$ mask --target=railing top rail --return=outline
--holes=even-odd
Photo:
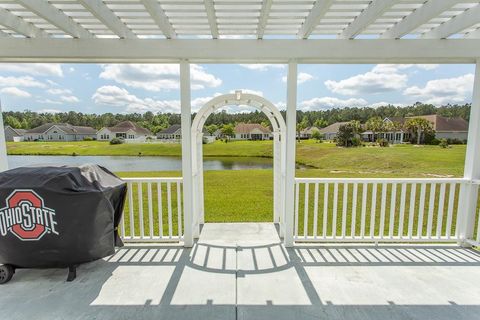
[[[127,178],[123,178],[121,179],[127,182],[182,182],[184,178],[180,177],[134,177],[131,177]]]
[[[469,180],[464,178],[295,178],[295,183],[462,183],[469,182]]]

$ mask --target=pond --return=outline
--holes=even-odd
[[[182,166],[180,157],[159,156],[59,156],[39,156],[27,155],[23,156],[9,155],[8,160],[9,168],[14,168],[33,165],[72,165],[72,166],[90,163],[101,165],[114,172],[127,171],[180,171]],[[233,170],[256,169],[271,169],[273,165],[273,159],[266,158],[246,157],[209,157],[204,159],[204,170]]]

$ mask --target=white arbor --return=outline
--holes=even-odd
[[[202,145],[203,135],[203,129],[205,122],[209,116],[217,110],[225,106],[238,105],[247,105],[255,108],[265,114],[271,123],[273,130],[274,160],[273,159],[274,183],[274,206],[273,210],[274,214],[273,221],[280,224],[282,234],[285,217],[285,193],[286,137],[286,127],[285,122],[280,112],[271,102],[260,96],[237,91],[233,94],[227,94],[218,96],[212,99],[208,102],[200,109],[192,123],[191,136],[192,142],[191,144],[193,188],[193,214],[194,236],[198,236],[199,228],[199,224],[204,223],[203,161]]]

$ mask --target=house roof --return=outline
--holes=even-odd
[[[320,131],[320,129],[314,126],[310,126],[312,127],[308,127],[300,131],[301,134],[312,134],[314,130],[315,131]]]
[[[181,129],[181,125],[177,124],[175,124],[157,133],[160,134],[172,134],[176,132],[180,129]]]
[[[266,134],[271,133],[271,131],[270,129],[265,127],[260,124],[252,123],[238,123],[235,127],[234,131],[238,134],[245,134],[249,133],[255,129],[257,129]]]
[[[5,129],[6,130],[8,128],[15,132],[18,136],[23,136],[26,132],[28,130],[22,129],[17,129],[10,126],[6,126]]]
[[[468,122],[462,118],[459,117],[455,118],[449,118],[437,115],[426,115],[422,116],[406,117],[408,118],[422,118],[432,123],[434,130],[438,132],[468,132]]]
[[[54,126],[58,127],[61,130],[67,134],[96,134],[96,130],[90,127],[84,126],[74,126],[67,123],[47,123],[31,129],[30,130],[26,130],[26,133],[44,133]]]
[[[108,130],[114,133],[121,133],[126,132],[130,130],[134,131],[135,133],[147,135],[151,135],[152,133],[147,129],[139,126],[133,122],[131,121],[123,121],[112,127],[107,127]]]
[[[336,122],[324,128],[320,129],[320,133],[324,134],[329,133],[337,133],[339,129],[339,127],[348,123],[349,122]]]

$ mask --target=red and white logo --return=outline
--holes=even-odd
[[[44,200],[34,191],[30,189],[16,189],[10,194],[6,200],[6,207],[0,209],[0,236],[6,236],[9,231],[23,241],[34,241],[39,240],[47,233],[59,234],[56,229],[57,224],[55,220],[55,210],[49,208],[44,205]]]

